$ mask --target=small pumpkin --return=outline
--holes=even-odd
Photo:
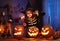
[[[14,29],[14,36],[18,38],[21,37],[23,37],[24,33],[24,26],[22,25],[16,25]]]
[[[60,38],[60,31],[56,30],[54,33],[56,34],[53,35],[54,39],[56,39]]]
[[[4,28],[6,27],[2,24],[0,24],[0,32],[1,34],[4,33]]]
[[[41,32],[42,36],[47,37],[48,37],[52,36],[54,32],[53,31],[52,27],[49,25],[44,25],[42,28]]]
[[[28,36],[32,37],[36,37],[39,33],[39,31],[38,27],[34,26],[30,27],[28,27],[28,32],[27,30]]]

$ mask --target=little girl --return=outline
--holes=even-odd
[[[37,18],[35,14],[33,14],[33,12],[31,8],[30,8],[26,10],[26,18],[25,22],[28,27],[31,26],[37,26]]]

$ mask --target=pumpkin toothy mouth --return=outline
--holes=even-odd
[[[14,35],[21,35],[23,33],[21,32],[16,32],[18,33],[14,33]]]
[[[38,34],[38,32],[34,33],[32,33],[28,32],[29,35],[32,36],[37,36]]]
[[[49,31],[45,32],[40,32],[43,34],[41,35],[45,35],[49,34]]]

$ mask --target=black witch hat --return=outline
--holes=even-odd
[[[30,4],[29,0],[27,0],[27,4],[25,10],[21,12],[24,13],[25,13],[25,12],[28,8],[32,8],[31,4]]]

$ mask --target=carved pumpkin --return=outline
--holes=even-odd
[[[35,26],[31,26],[33,27],[28,27],[28,32],[27,32],[30,37],[36,37],[39,33],[39,29]]]
[[[53,37],[55,38],[53,39],[57,39],[60,38],[60,31],[56,30],[54,33]]]
[[[41,33],[44,37],[49,37],[53,35],[53,31],[52,27],[48,25],[44,25],[42,28]]]
[[[14,36],[18,38],[21,37],[23,37],[24,33],[24,26],[22,25],[16,25],[14,29]]]
[[[5,26],[1,24],[0,27],[0,33],[2,34],[4,31]]]

